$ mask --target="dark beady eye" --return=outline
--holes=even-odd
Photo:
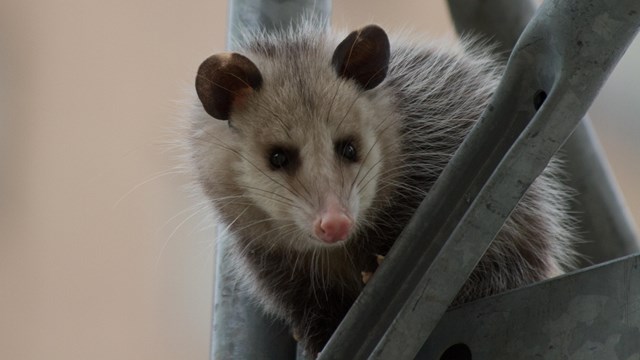
[[[358,155],[356,147],[352,140],[344,140],[336,143],[335,147],[336,153],[345,159],[351,162],[358,162]]]
[[[276,149],[271,152],[269,160],[270,160],[270,163],[273,168],[278,169],[285,167],[288,165],[289,161],[286,151],[285,151],[281,149]]]
[[[273,146],[268,152],[268,158],[269,164],[272,170],[283,169],[289,171],[294,171],[296,166],[295,166],[298,162],[298,153],[296,149],[284,146]]]

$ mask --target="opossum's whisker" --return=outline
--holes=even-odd
[[[347,118],[351,110],[355,104],[360,98],[364,93],[365,92],[359,92],[355,97],[347,109],[344,115],[341,119],[337,126],[335,128],[333,132],[333,137],[337,133],[345,119]]]
[[[345,119],[346,119],[352,108],[355,104],[365,93],[364,91],[360,91],[351,103],[348,108],[344,115],[336,127],[334,131],[334,137],[335,135]],[[380,71],[384,71],[384,67],[379,69],[367,80],[367,81],[364,86],[366,89],[366,85],[368,85],[372,79],[378,75]],[[353,50],[353,46],[355,46],[355,41],[353,45],[352,43],[352,47],[350,50],[349,56],[347,60],[347,66],[345,66],[345,70],[347,68],[351,55],[351,51]]]
[[[258,236],[253,237],[243,248],[240,252],[241,254],[245,254],[253,245],[268,235],[272,233],[277,233],[282,230],[293,226],[293,230],[297,230],[297,225],[294,223],[286,223],[275,227],[268,231],[262,233]],[[273,243],[271,248],[273,248],[273,245],[277,244],[279,239],[282,234],[278,234],[278,235]],[[255,222],[251,224],[251,227],[264,222]],[[270,218],[265,220],[273,221],[274,219]],[[240,231],[235,231],[238,232]]]
[[[167,246],[169,242],[177,232],[186,222],[206,209],[206,207],[203,207],[195,211],[178,224],[173,231],[172,231],[163,244],[155,262],[154,268],[157,269],[165,249]]]
[[[208,201],[204,200],[206,201],[201,201],[188,207],[187,208],[180,211],[176,214],[172,216],[162,225],[156,230],[156,233],[158,233],[166,226],[172,221],[181,215],[187,212],[193,211],[197,209],[199,209],[198,210],[207,205]]]
[[[232,153],[248,162],[248,163],[264,176],[289,192],[293,195],[298,197],[303,198],[300,194],[296,192],[292,189],[277,181],[267,174],[246,157],[236,150],[231,148],[222,141],[212,134],[207,134],[210,136],[219,141],[222,145],[215,143],[212,144],[217,145],[226,150],[232,152]]]
[[[170,170],[168,171],[163,171],[158,174],[153,175],[152,177],[145,180],[141,182],[133,187],[123,195],[112,205],[112,209],[117,208],[122,201],[128,196],[142,186],[160,178],[166,176],[171,175],[182,174],[185,172],[182,170]]]
[[[335,82],[336,86],[336,89],[333,96],[332,97],[327,114],[325,121],[325,125],[329,123],[329,118],[330,118],[334,103],[340,88],[342,84],[342,81],[337,81]]]
[[[276,119],[283,130],[289,139],[292,139],[287,127],[284,123],[283,121],[278,114],[267,106],[259,102],[255,103],[262,108],[262,109],[267,111]],[[239,77],[235,74],[229,72],[225,73],[234,77],[250,88],[251,86],[241,78]]]
[[[294,177],[295,181],[299,184],[309,197],[310,199],[312,196],[306,185],[301,181],[300,180],[297,173],[296,173]],[[308,202],[312,205],[309,198]]]
[[[356,187],[359,189],[358,192],[359,193],[368,186],[371,181],[375,179],[383,179],[386,175],[398,172],[398,170],[404,170],[408,169],[411,170],[415,170],[415,165],[410,164],[406,164],[393,167],[388,169],[381,173],[375,173],[370,177],[368,179],[366,183],[362,184],[362,183],[367,177],[372,169],[377,166],[382,162],[378,161],[377,163],[372,166],[362,178],[359,183]],[[423,169],[425,175],[430,173],[435,176],[437,171],[429,171],[429,169]],[[399,176],[399,177],[403,176],[401,171]],[[381,181],[381,185],[384,182],[384,181]],[[390,180],[385,180],[386,181]]]
[[[296,204],[294,200],[281,194],[268,190],[243,184],[241,188],[251,190],[264,192],[272,195],[277,196],[282,199],[281,202],[285,203],[290,206],[300,208]],[[213,182],[213,184],[222,185],[233,186],[237,186],[238,184],[229,183],[223,182]],[[249,200],[250,198],[245,195],[236,195],[238,196],[242,196]],[[271,200],[272,198],[262,195],[264,197]],[[255,195],[260,195],[259,193]]]
[[[364,157],[360,162],[360,166],[356,175],[351,183],[348,197],[350,198],[354,185],[359,176],[364,164],[368,158],[371,152],[374,148],[376,144],[380,141],[381,137],[379,135],[369,148]],[[389,114],[385,119],[378,124],[375,129],[376,131],[385,123],[393,117]],[[391,127],[397,120],[394,120],[383,129],[380,133],[383,133]]]

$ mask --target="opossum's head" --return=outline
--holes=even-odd
[[[314,38],[282,40],[278,43],[262,44],[261,48],[248,50],[251,59],[237,53],[218,54],[207,59],[199,68],[196,84],[198,96],[207,113],[216,119],[229,121],[225,135],[218,134],[217,142],[220,148],[212,150],[227,152],[226,163],[210,164],[199,168],[228,169],[227,188],[235,188],[243,199],[238,202],[258,208],[274,230],[287,234],[293,245],[304,248],[345,244],[367,220],[366,215],[380,189],[379,180],[385,164],[385,156],[394,150],[391,139],[396,129],[396,119],[390,110],[390,105],[378,86],[386,77],[390,56],[389,41],[384,31],[376,26],[368,26],[350,34],[337,45],[316,34]],[[212,178],[210,186],[215,187],[216,177],[205,174],[200,176]],[[197,156],[206,157],[201,151]]]

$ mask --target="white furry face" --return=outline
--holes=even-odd
[[[389,94],[377,87],[386,77],[389,59],[389,41],[383,30],[372,25],[353,32],[341,42],[319,36],[315,40],[294,38],[276,45],[265,39],[260,45],[248,44],[243,54],[234,53],[213,55],[200,66],[196,83],[198,95],[207,113],[217,119],[228,120],[228,128],[224,129],[206,122],[219,122],[201,115],[193,126],[193,157],[201,182],[223,220],[246,238],[284,244],[300,249],[339,246],[354,238],[359,229],[367,220],[367,214],[378,197],[378,186],[390,159],[397,159],[398,115],[392,109]]]
[[[367,221],[367,212],[375,201],[381,174],[398,144],[390,140],[397,137],[397,120],[391,113],[384,95],[374,90],[364,91],[351,82],[338,78],[326,60],[294,76],[285,74],[291,69],[267,61],[257,62],[264,77],[262,88],[248,97],[242,109],[234,112],[228,124],[202,114],[193,126],[192,139],[193,157],[199,176],[224,222],[237,222],[237,228],[252,226],[241,220],[244,212],[261,215],[260,231],[286,236],[278,241],[301,250],[317,247],[340,246],[350,239]],[[327,214],[338,213],[339,218],[335,238],[323,238],[318,223]],[[273,241],[272,236],[264,236],[265,241]],[[300,77],[315,80],[302,82]]]
[[[248,100],[245,109],[235,114],[230,124],[236,146],[237,155],[233,165],[237,170],[237,176],[234,180],[253,204],[264,212],[274,227],[296,224],[288,229],[292,236],[291,245],[298,247],[321,246],[335,246],[343,241],[328,242],[322,241],[314,230],[314,224],[332,204],[352,222],[347,232],[350,238],[364,219],[363,215],[373,202],[382,165],[381,159],[383,149],[376,133],[384,124],[384,112],[378,114],[368,109],[376,109],[369,98],[353,86],[337,79],[329,72],[328,77],[333,80],[300,91],[307,92],[308,99],[302,98],[291,83],[270,84],[267,77],[263,89]]]

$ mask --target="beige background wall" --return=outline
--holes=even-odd
[[[0,0],[0,359],[207,359],[213,261],[213,227],[181,188],[187,177],[174,172],[175,161],[165,145],[177,136],[169,130],[175,125],[186,89],[191,87],[197,65],[208,55],[224,48],[227,2],[215,0],[173,1]],[[592,112],[636,219],[640,213],[640,197],[636,185],[640,176],[638,136],[640,129],[638,97],[640,90],[640,48],[636,45],[599,99]],[[375,21],[390,29],[406,27],[436,35],[453,34],[443,1],[335,1],[334,24],[351,28]]]

